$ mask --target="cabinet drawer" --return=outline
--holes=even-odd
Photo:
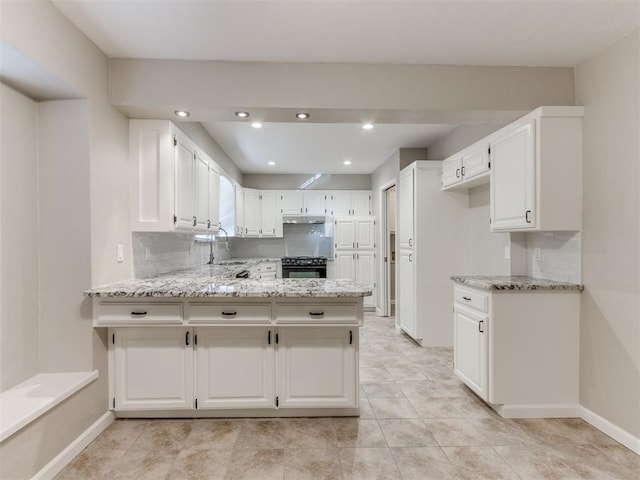
[[[263,272],[259,273],[259,278],[262,280],[275,280],[276,278],[276,273],[275,271],[273,272]]]
[[[329,324],[333,323],[346,324],[357,324],[359,321],[357,304],[291,304],[281,304],[276,306],[275,318],[277,323],[287,324],[304,323],[316,323]]]
[[[454,296],[455,302],[471,307],[485,313],[488,313],[489,295],[474,291],[457,287],[454,288]]]
[[[274,272],[274,274],[277,270],[277,266],[276,263],[268,262],[270,263],[262,263],[257,266],[260,268],[258,268],[260,272]]]
[[[173,304],[155,303],[151,304],[137,303],[100,303],[98,306],[98,312],[96,316],[96,325],[146,324],[181,324],[183,320],[182,304]]]
[[[270,304],[235,304],[231,303],[223,304],[204,304],[190,303],[188,311],[188,322],[192,324],[229,323],[245,323],[265,324],[269,323],[271,319]]]

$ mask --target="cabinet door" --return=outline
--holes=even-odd
[[[235,235],[240,236],[244,235],[245,231],[244,224],[244,193],[242,187],[236,184],[235,187]]]
[[[401,172],[399,180],[399,184],[398,203],[397,207],[398,211],[398,243],[400,249],[413,249],[414,243],[414,170],[410,168]]]
[[[282,228],[282,218],[276,201],[277,197],[275,192],[264,191],[260,193],[261,207],[261,235],[264,237],[271,237],[282,236],[281,230]],[[277,234],[280,230],[280,235]]]
[[[359,218],[355,220],[356,249],[375,249],[375,221],[373,217],[369,217],[367,218]]]
[[[303,203],[303,196],[302,192],[292,191],[282,191],[280,198],[280,203],[281,213],[284,215],[298,215],[303,213],[304,206]]]
[[[244,189],[244,232],[246,236],[259,236],[262,223],[262,216],[260,198],[259,192],[257,190],[249,189]]]
[[[193,350],[192,331],[184,328],[146,328],[119,328],[114,330],[114,389],[116,410],[175,409],[193,409]]]
[[[334,221],[334,245],[336,249],[356,249],[355,226],[355,221],[351,218],[336,218]]]
[[[211,233],[217,233],[218,231],[220,219],[220,176],[210,165],[208,178],[209,182],[209,197],[208,220],[208,231]]]
[[[227,327],[216,327],[214,328],[198,328],[195,332],[197,336],[196,357],[196,375],[195,390],[198,401],[198,409],[217,408],[273,408],[275,399],[274,388],[274,331],[261,328]]]
[[[315,192],[313,191],[306,191],[303,193],[304,205],[304,213],[311,215],[326,215],[326,193],[322,191]]]
[[[462,164],[463,168],[462,173],[464,180],[469,180],[476,176],[480,175],[489,171],[489,160],[488,145],[487,145],[476,150],[471,151],[465,154],[462,159]]]
[[[532,121],[491,142],[491,190],[490,194],[491,230],[518,230],[534,228],[536,215],[534,210],[535,194],[534,122]]]
[[[175,199],[175,228],[191,230],[195,225],[195,203],[194,199],[195,159],[195,154],[193,146],[185,137],[175,134],[176,143],[175,148],[176,188]]]
[[[200,231],[205,231],[208,229],[209,215],[209,162],[208,158],[200,152],[196,152],[195,182],[195,215],[196,219],[194,229]]]
[[[487,317],[476,314],[469,311],[456,308],[454,312],[454,370],[464,383],[483,399],[487,401],[488,371],[488,350]]]
[[[443,161],[442,166],[442,184],[443,188],[456,184],[462,181],[462,158],[458,156],[447,159]]]
[[[334,256],[335,258],[335,278],[340,279],[356,280],[355,251],[336,251]]]
[[[357,408],[357,398],[358,378],[356,368],[356,356],[358,337],[358,328],[305,327],[303,328],[280,328],[278,332],[279,338],[276,352],[277,374],[277,383],[276,394],[279,398],[279,407],[284,408],[315,408],[332,407]]]
[[[366,297],[364,297],[364,307],[375,307],[375,253],[372,251],[358,251],[356,254],[356,281],[369,286],[374,290],[374,295]]]
[[[369,191],[364,191],[362,192],[352,192],[351,197],[351,203],[352,215],[361,216],[367,216],[372,214],[371,203],[371,195]]]
[[[399,298],[397,300],[397,311],[400,326],[406,333],[415,338],[416,334],[415,280],[415,272],[412,251],[400,251],[398,266],[398,283],[397,294]]]
[[[334,191],[331,196],[331,215],[336,216],[347,216],[352,215],[351,198],[350,192]]]

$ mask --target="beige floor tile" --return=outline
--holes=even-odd
[[[106,449],[128,449],[140,436],[150,424],[150,420],[124,419],[117,419],[97,437],[93,444]]]
[[[562,456],[565,462],[576,474],[578,478],[606,480],[638,480],[640,477],[640,471],[636,469],[631,470],[623,466],[616,462],[612,462],[610,457],[593,445],[564,445],[557,447],[558,451]]]
[[[481,435],[464,419],[440,419],[436,420],[426,419],[424,421],[427,428],[433,435],[440,446],[477,446],[486,445]]]
[[[360,383],[364,384],[369,383],[390,383],[394,381],[391,376],[385,368],[360,368]]]
[[[403,480],[456,480],[459,478],[456,471],[451,463],[439,447],[421,447],[417,448],[392,448],[392,453],[400,470]]]
[[[409,395],[407,397],[413,407],[421,418],[437,419],[456,418],[462,418],[462,414],[460,412],[453,404],[451,398],[439,398]]]
[[[342,471],[340,461],[339,450],[335,448],[319,449],[305,449],[289,448],[285,450],[284,469],[284,476],[285,480],[337,480],[342,479]]]
[[[360,398],[360,414],[359,418],[364,420],[365,419],[375,419],[375,415],[371,406],[368,399]]]
[[[167,480],[188,480],[199,479],[214,480],[223,479],[232,455],[232,450],[215,449],[213,450],[193,450],[185,449],[180,452],[174,463],[167,477]]]
[[[335,421],[331,418],[300,418],[298,419],[290,419],[286,422],[285,437],[285,448],[323,448],[334,447],[338,444],[335,429]]]
[[[462,395],[450,399],[453,406],[461,413],[464,418],[488,418],[499,417],[499,415],[484,402],[474,395]]]
[[[369,401],[377,419],[390,418],[417,418],[418,414],[414,409],[409,401],[405,398],[370,398]]]
[[[479,418],[468,418],[467,420],[476,431],[480,434],[487,444],[495,446],[525,444],[531,444],[536,441],[518,424],[513,420],[505,419],[498,417],[483,417]]]
[[[386,447],[387,445],[377,420],[366,420],[351,418],[335,418],[334,425],[338,447]]]
[[[242,448],[258,449],[262,448],[267,449],[271,448],[276,449],[284,448],[285,444],[285,435],[288,419],[276,419],[272,420],[252,419],[247,419],[243,424],[236,440],[235,448],[244,449]]]
[[[385,367],[393,379],[397,382],[401,381],[405,382],[412,381],[423,381],[428,380],[419,369],[414,367]]]
[[[442,449],[455,468],[461,480],[519,480],[518,476],[513,470],[490,446],[485,447],[443,447]]]
[[[436,446],[438,445],[434,437],[426,427],[423,421],[419,419],[390,419],[388,420],[379,420],[378,422],[389,447],[409,447]]]
[[[227,471],[224,477],[225,480],[282,480],[284,476],[284,449],[235,449],[227,468]]]
[[[615,445],[597,445],[596,448],[606,454],[611,459],[632,471],[638,472],[638,476],[640,479],[640,455],[636,454],[622,445],[617,444]]]
[[[208,420],[202,419],[194,422],[190,433],[185,443],[184,448],[195,450],[226,449],[230,449],[234,447],[237,438],[244,424],[244,420]]]
[[[96,480],[104,478],[106,473],[119,462],[127,450],[121,450],[106,448],[92,443],[56,476],[54,480]]]
[[[518,446],[497,446],[493,448],[514,471],[519,475],[522,480],[578,480],[580,478],[576,472],[570,468],[558,453],[554,452],[553,448],[547,448],[540,446],[533,447],[529,445],[520,445]]]
[[[400,479],[400,474],[389,448],[345,448],[340,450],[340,454],[343,476],[345,480],[381,480]]]
[[[581,419],[573,418],[567,418],[565,419],[518,419],[514,420],[517,424],[538,441],[543,444],[557,444],[561,445],[568,444],[616,445],[616,442],[606,435],[593,427]]]
[[[178,451],[162,450],[130,450],[107,472],[105,478],[111,480],[152,480],[165,479],[173,464],[178,455]]]
[[[367,397],[370,398],[400,398],[404,397],[404,393],[400,387],[397,383],[373,383],[369,384],[363,384],[363,388]]]
[[[435,398],[443,396],[437,387],[431,381],[422,381],[418,382],[397,382],[403,392],[407,398]]]
[[[151,423],[131,446],[129,450],[169,450],[176,451],[182,449],[191,431],[193,421],[171,420],[158,420]]]

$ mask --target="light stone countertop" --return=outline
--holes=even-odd
[[[562,282],[525,276],[451,276],[450,279],[456,283],[485,290],[502,291],[523,291],[546,290],[568,290],[583,291],[583,285],[567,282]]]
[[[257,297],[362,297],[372,295],[372,288],[350,280],[338,279],[282,279],[262,280],[254,278],[260,262],[280,262],[280,259],[260,258],[258,259],[236,259],[172,272],[148,278],[126,280],[86,290],[83,294],[90,297]],[[249,270],[250,274],[248,279],[238,279],[234,276],[242,270]]]

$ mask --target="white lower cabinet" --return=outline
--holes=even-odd
[[[357,408],[357,394],[358,382],[356,356],[358,340],[357,329],[334,327],[292,327],[279,329],[277,351],[277,392],[280,408],[321,408],[330,407]]]
[[[474,392],[484,400],[488,400],[487,384],[488,368],[488,354],[487,316],[478,314],[457,306],[454,313],[454,342],[456,346],[454,353],[454,371]]]
[[[117,328],[110,332],[113,349],[113,409],[118,410],[193,409],[193,329],[165,327],[161,328],[143,327],[141,328]]]
[[[398,297],[397,301],[398,317],[401,329],[414,338],[416,337],[416,310],[415,306],[416,302],[415,287],[415,270],[413,260],[414,254],[412,250],[400,250],[398,257]]]
[[[263,328],[230,327],[197,328],[197,344],[195,348],[196,371],[195,391],[198,409],[215,408],[271,408],[275,406],[274,383],[274,365],[273,330]]]

